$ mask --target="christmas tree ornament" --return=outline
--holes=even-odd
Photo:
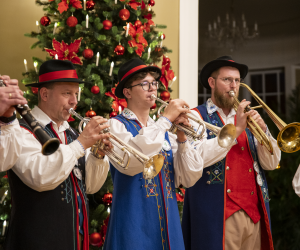
[[[124,6],[124,9],[120,10],[119,15],[120,18],[124,21],[128,20],[129,16],[130,18],[130,14],[129,10],[127,10]]]
[[[91,92],[94,94],[98,94],[100,91],[99,87],[95,85],[95,87],[94,85],[91,89]]]
[[[153,7],[155,5],[155,1],[153,0],[149,0],[148,5],[149,5]]]
[[[90,11],[91,10],[93,10],[95,6],[95,2],[92,0],[90,0],[86,2],[86,9]]]
[[[106,30],[110,30],[112,27],[112,22],[109,20],[104,20],[103,23],[103,28]]]
[[[69,27],[75,27],[78,23],[78,22],[77,18],[73,16],[73,13],[72,16],[68,17],[66,22]]]
[[[118,55],[123,55],[125,51],[125,48],[120,44],[116,46],[114,50],[114,52]]]
[[[112,118],[118,115],[119,114],[115,111],[113,111],[109,114],[110,118]]]
[[[91,109],[93,108],[90,108],[90,110],[86,112],[85,116],[91,118],[95,116],[96,116],[96,112]]]
[[[100,234],[101,233],[95,232],[91,234],[90,233],[89,238],[90,244],[93,246],[98,246],[100,242],[101,243],[102,242],[102,238]]]
[[[165,40],[165,34],[162,34],[161,37],[162,40]]]
[[[170,64],[171,63],[170,58],[166,56],[164,59],[165,59],[165,64]]]
[[[155,46],[155,52],[157,52],[157,54],[160,58],[162,56],[164,51],[161,47],[157,46],[156,48]]]
[[[149,109],[153,110],[157,107],[156,103],[154,103],[154,105]]]
[[[135,23],[135,27],[138,28],[142,26],[142,22],[140,20],[136,20]]]
[[[38,94],[38,88],[36,87],[31,87],[31,89],[33,93],[34,94]]]
[[[92,50],[87,47],[88,48],[84,49],[83,53],[83,57],[86,59],[91,59],[93,56],[94,55],[93,50]]]
[[[164,90],[165,91],[162,91],[160,95],[160,99],[163,99],[161,100],[166,101],[170,99],[170,93],[168,91]]]
[[[44,26],[49,26],[47,25],[51,24],[51,21],[49,17],[48,16],[44,16],[40,19],[40,23]]]
[[[102,199],[104,203],[104,204],[108,206],[112,204],[112,197],[113,197],[112,193],[109,193],[109,191],[105,194],[104,195]]]

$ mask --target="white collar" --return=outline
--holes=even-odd
[[[33,115],[40,124],[44,127],[52,122],[55,128],[56,127],[58,131],[58,132],[62,132],[70,128],[70,126],[67,121],[64,121],[62,125],[58,128],[57,128],[57,124],[43,111],[37,106],[36,106],[32,109],[32,113]]]
[[[127,119],[134,120],[138,121],[142,126],[143,127],[145,126],[139,121],[137,117],[134,113],[134,112],[129,109],[130,108],[125,108],[122,112],[122,116],[123,116]],[[155,123],[155,122],[149,115],[147,122],[147,126],[149,126]]]
[[[207,109],[207,113],[210,115],[215,112],[217,111],[219,112],[221,116],[226,117],[226,116],[221,108],[220,108],[216,105],[214,103],[211,98],[209,98],[206,103]],[[230,112],[227,116],[228,117],[234,116],[236,113],[236,111],[232,108]]]

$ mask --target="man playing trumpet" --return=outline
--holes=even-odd
[[[15,109],[13,106],[20,104],[26,104],[27,102],[23,96],[23,92],[19,89],[18,84],[18,80],[14,79],[10,79],[10,77],[6,75],[0,76],[0,80],[4,83],[6,87],[0,87],[0,160],[0,171],[7,171],[14,165],[18,158],[20,154],[22,149],[21,145],[22,135],[21,129],[14,113]]]
[[[256,110],[244,113],[245,108],[251,103],[244,100],[239,104],[237,111],[233,108],[234,100],[228,93],[233,90],[238,97],[240,83],[247,74],[248,66],[234,62],[229,56],[223,56],[206,64],[200,73],[200,81],[204,87],[211,90],[212,94],[205,104],[199,106],[192,111],[197,116],[214,125],[221,127],[227,123],[236,124],[238,133],[237,144],[233,146],[225,158],[214,164],[208,163],[203,156],[205,172],[200,180],[192,187],[186,190],[182,224],[185,246],[186,250],[218,250],[222,249],[229,250],[265,250],[273,249],[273,245],[270,224],[269,201],[268,188],[263,170],[274,170],[278,165],[281,154],[275,139],[271,135],[266,125]],[[245,126],[241,132],[238,124],[250,115],[267,136],[273,147],[273,155],[257,141]],[[203,149],[204,155],[208,154],[218,156],[215,149],[216,139],[209,134],[207,144]]]
[[[116,96],[120,98],[126,98],[128,106],[122,113],[109,121],[111,133],[115,135],[126,143],[149,157],[160,152],[164,157],[164,165],[158,175],[149,180],[143,179],[144,166],[135,157],[131,157],[128,169],[123,168],[111,160],[111,169],[114,188],[113,204],[104,246],[104,250],[113,250],[162,249],[183,250],[184,246],[176,198],[175,188],[181,184],[190,187],[202,176],[203,165],[202,154],[202,143],[207,140],[204,138],[191,146],[185,135],[182,131],[178,131],[176,135],[167,132],[173,123],[182,123],[186,125],[190,125],[187,119],[182,113],[189,112],[185,107],[187,103],[182,100],[171,100],[169,104],[165,109],[162,117],[155,121],[149,117],[150,108],[154,105],[155,101],[150,95],[157,95],[158,83],[161,73],[160,69],[154,66],[147,66],[139,59],[132,59],[121,66],[118,75],[119,83],[115,91]],[[229,149],[224,149],[217,146],[215,150],[219,150],[220,155],[214,157],[213,162],[224,158]],[[121,151],[115,147],[116,152],[122,155]]]
[[[41,65],[39,73],[39,82],[28,85],[38,87],[38,105],[32,111],[33,115],[51,137],[59,138],[61,144],[58,150],[47,157],[41,153],[41,145],[33,135],[31,130],[21,118],[20,123],[23,135],[22,144],[22,151],[17,162],[8,174],[12,198],[12,211],[5,249],[51,250],[80,249],[89,249],[88,238],[88,204],[87,193],[95,193],[100,189],[106,178],[109,167],[108,161],[102,152],[97,152],[102,155],[100,159],[89,153],[89,148],[99,140],[107,138],[108,134],[98,134],[109,125],[100,125],[107,121],[100,116],[93,117],[80,135],[74,129],[70,127],[67,121],[69,117],[69,109],[75,107],[77,103],[77,96],[79,89],[79,83],[84,81],[79,79],[72,63],[68,61],[48,60]],[[108,140],[106,145],[110,146]]]

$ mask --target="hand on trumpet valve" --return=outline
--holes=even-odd
[[[247,125],[247,118],[250,114],[250,110],[249,112],[244,112],[246,107],[251,104],[249,103],[251,102],[244,100],[241,101],[237,109],[236,116],[236,138],[246,129]]]
[[[111,142],[107,139],[103,139],[102,142],[103,144],[104,142],[105,147],[104,145],[104,150],[112,150],[113,148],[113,146]],[[106,154],[101,150],[100,149],[96,152],[102,156],[103,156]]]
[[[250,115],[254,121],[258,124],[263,131],[266,132],[267,128],[267,127],[264,121],[261,117],[259,113],[255,110],[251,110],[250,112],[249,110]]]
[[[190,125],[188,118],[185,114],[182,113],[180,116],[175,119],[174,123],[177,124],[183,124],[189,127],[191,127],[191,123]],[[186,134],[184,132],[179,129],[177,129],[177,141],[180,142],[185,142],[187,139]]]
[[[182,113],[189,113],[190,111],[186,107],[190,108],[189,107],[189,106],[184,100],[178,99],[174,99],[169,102],[169,104],[164,110],[163,116],[167,118],[172,122],[174,122],[177,117]]]
[[[18,84],[18,80],[14,79],[10,79],[10,77],[6,75],[2,75],[4,76],[0,76],[0,78],[6,86],[7,87],[0,88],[0,116],[9,117],[13,116],[12,115],[15,110],[14,106],[20,104],[25,105],[23,104],[27,104],[26,100],[23,96],[23,92],[19,89]]]
[[[109,127],[109,125],[107,124],[102,124],[108,121],[104,118],[100,116],[95,116],[89,121],[78,138],[78,140],[82,145],[85,149],[86,149],[94,145],[97,141],[105,139],[107,139],[110,137],[109,133],[101,133],[103,129],[105,129]]]

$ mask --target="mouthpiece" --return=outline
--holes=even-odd
[[[229,91],[229,96],[234,97],[235,95],[234,91]]]
[[[151,96],[151,99],[157,99],[157,98],[153,93]]]

